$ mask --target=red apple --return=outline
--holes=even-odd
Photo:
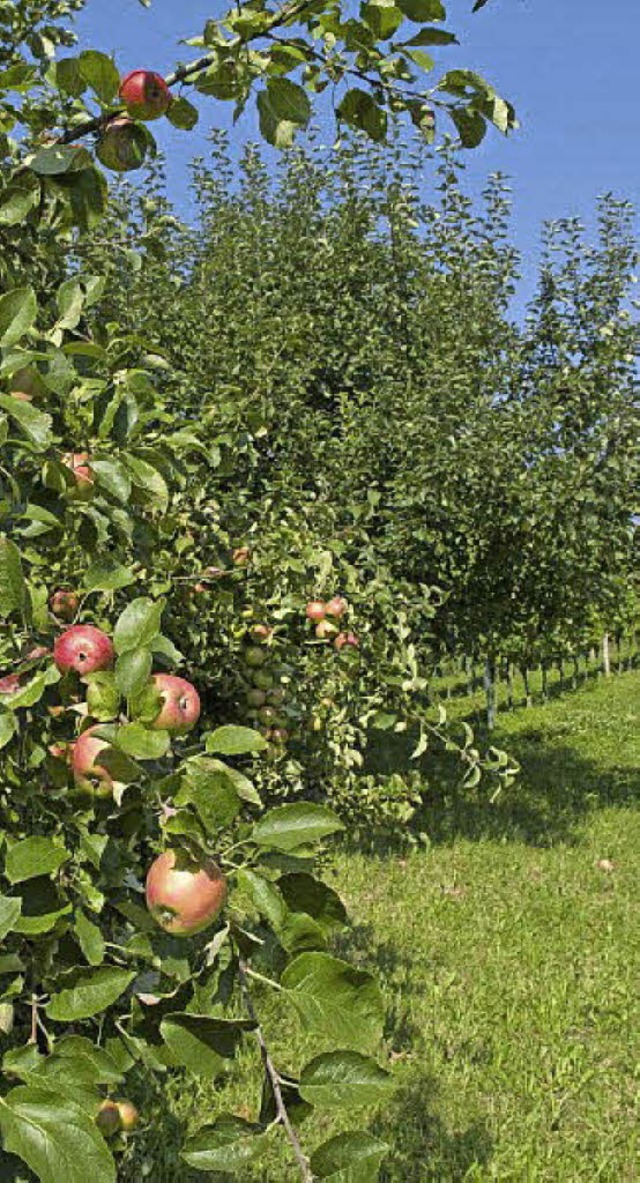
[[[163,729],[177,735],[184,735],[196,725],[201,713],[201,702],[196,688],[186,680],[169,674],[158,674],[153,677],[153,683],[162,699],[162,707],[151,725],[153,729]]]
[[[335,596],[329,600],[326,606],[327,615],[337,619],[341,618],[346,611],[348,606],[346,600],[340,596]]]
[[[112,667],[114,658],[114,650],[110,638],[101,630],[91,625],[76,625],[68,629],[57,638],[54,644],[54,661],[61,672],[74,670],[81,676]]]
[[[119,1107],[116,1102],[107,1099],[102,1102],[95,1119],[97,1126],[105,1138],[111,1137],[121,1129],[121,1117]]]
[[[20,689],[20,679],[18,674],[9,674],[0,678],[0,695],[13,695]]]
[[[315,623],[322,621],[326,615],[327,608],[325,602],[316,600],[308,602],[306,606],[306,615],[309,620]]]
[[[251,637],[255,642],[259,643],[267,641],[271,637],[273,630],[264,624],[256,624],[251,627],[250,632]]]
[[[122,80],[119,91],[119,96],[126,107],[129,115],[133,119],[144,121],[151,121],[161,117],[166,113],[172,101],[172,96],[167,84],[161,75],[152,71],[140,69],[129,72]]]
[[[341,633],[335,638],[334,645],[337,650],[341,650],[345,646],[359,647],[359,639],[351,632],[346,633]]]
[[[83,792],[100,797],[107,798],[111,796],[113,791],[113,779],[107,770],[99,763],[98,758],[101,752],[109,747],[108,743],[94,734],[97,728],[92,727],[80,735],[73,747],[72,762],[73,777],[77,787]]]
[[[87,452],[65,454],[62,458],[62,463],[71,470],[75,478],[75,489],[68,490],[67,494],[70,499],[85,501],[92,499],[94,488],[94,477],[92,469],[87,462],[90,458]]]
[[[79,604],[79,597],[75,592],[63,589],[59,589],[51,595],[49,603],[51,610],[54,615],[63,620],[69,622],[75,617]]]
[[[125,172],[140,168],[144,162],[147,146],[147,136],[144,130],[129,118],[122,117],[111,120],[107,125],[98,142],[96,153],[101,163],[112,171]]]
[[[121,1127],[123,1131],[130,1132],[135,1129],[139,1122],[139,1112],[133,1103],[127,1100],[117,1101],[116,1104],[119,1114]]]
[[[224,905],[227,894],[227,885],[223,874],[213,861],[204,857],[198,861],[184,851],[167,850],[154,861],[148,872],[146,880],[146,899],[149,910],[160,927],[174,936],[191,936],[204,930],[214,921]]]
[[[328,620],[323,619],[316,625],[315,632],[316,637],[321,640],[327,640],[332,638],[338,631],[335,625]]]

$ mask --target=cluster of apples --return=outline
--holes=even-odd
[[[249,709],[249,717],[258,721],[261,732],[266,739],[277,745],[285,745],[289,738],[289,732],[286,726],[286,721],[280,713],[284,700],[284,692],[282,688],[275,685],[275,676],[268,666],[269,660],[268,644],[274,631],[265,624],[259,623],[250,627],[248,639],[252,642],[244,651],[244,660],[250,684],[246,693],[246,698]]]
[[[119,1133],[128,1133],[134,1130],[139,1122],[139,1114],[137,1109],[130,1100],[115,1101],[107,1098],[102,1103],[96,1116],[96,1123],[101,1132],[107,1139]]]
[[[335,596],[327,601],[315,600],[309,601],[306,606],[306,617],[315,627],[315,635],[319,640],[332,641],[335,648],[340,652],[345,646],[356,648],[360,645],[357,637],[352,631],[340,631],[340,626],[337,622],[341,622],[348,610],[347,600],[340,596]]]
[[[139,126],[140,122],[148,122],[158,119],[167,113],[173,100],[168,84],[160,74],[150,70],[138,69],[130,72],[122,79],[119,90],[119,97],[126,111],[126,115],[121,115],[108,121],[98,141],[97,156],[103,165],[113,171],[124,172],[140,168],[144,161],[148,144],[146,132]]]

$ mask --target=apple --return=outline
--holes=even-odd
[[[95,1119],[96,1124],[105,1138],[109,1138],[121,1130],[121,1118],[119,1106],[116,1102],[107,1099],[102,1102]]]
[[[340,596],[335,596],[327,602],[326,609],[328,615],[334,618],[338,619],[342,617],[346,611],[348,606],[346,600]]]
[[[209,591],[207,584],[202,582],[197,582],[193,587],[193,592],[199,595],[206,593]]]
[[[151,724],[152,729],[164,729],[176,735],[184,735],[196,725],[201,713],[201,704],[199,695],[195,687],[185,679],[170,674],[155,674],[152,681],[162,700],[162,705],[159,712]]]
[[[267,641],[271,637],[273,630],[263,624],[256,624],[250,628],[250,634],[253,640],[258,643]]]
[[[277,687],[267,691],[267,700],[269,704],[277,706],[282,704],[285,696],[284,692],[281,688]]]
[[[133,119],[144,121],[152,121],[165,115],[172,101],[172,96],[167,84],[161,75],[152,71],[139,69],[130,72],[122,80],[119,91],[119,96],[126,107],[128,115]]]
[[[271,726],[277,722],[277,713],[273,707],[269,706],[265,706],[260,709],[259,714],[260,721],[267,727]]]
[[[338,631],[336,626],[328,620],[323,619],[316,625],[315,632],[316,637],[321,640],[327,640],[332,638]]]
[[[73,670],[82,676],[111,667],[114,660],[114,650],[110,638],[101,630],[91,625],[74,625],[56,638],[54,645],[54,661],[61,673]]]
[[[68,496],[75,500],[87,501],[92,498],[94,490],[94,479],[93,472],[88,463],[90,459],[88,452],[68,453],[62,457],[62,463],[71,470],[75,478],[75,489],[68,491]]]
[[[124,1132],[130,1132],[135,1129],[139,1122],[140,1118],[139,1112],[133,1103],[127,1100],[117,1101],[116,1104],[119,1114],[121,1127]]]
[[[255,708],[259,708],[265,705],[267,697],[266,693],[258,688],[252,688],[247,693],[247,701],[248,705]]]
[[[92,727],[81,734],[74,744],[72,756],[72,768],[74,780],[78,789],[85,793],[103,798],[112,797],[113,787],[113,780],[107,769],[98,763],[99,754],[109,747],[108,743],[94,734],[98,727]]]
[[[109,121],[97,144],[96,153],[101,163],[112,171],[121,172],[131,171],[140,168],[144,162],[147,146],[147,135],[144,130],[129,118],[121,117]]]
[[[9,674],[0,678],[0,695],[13,695],[20,689],[20,678],[18,674]]]
[[[51,610],[54,615],[63,620],[69,622],[75,617],[79,604],[79,597],[75,592],[63,589],[59,589],[51,595],[49,603]]]
[[[287,729],[280,727],[272,729],[271,736],[271,739],[277,743],[284,744],[289,740],[289,733]]]
[[[323,601],[315,600],[307,603],[306,608],[306,615],[309,620],[315,623],[322,621],[326,615],[327,610],[326,605]]]
[[[345,646],[359,647],[359,639],[351,632],[346,633],[341,633],[335,638],[334,645],[337,650],[341,650]]]
[[[232,561],[235,566],[244,566],[249,563],[251,556],[251,549],[245,546],[243,547],[235,548],[232,553]]]
[[[264,649],[254,646],[245,649],[244,658],[247,665],[254,668],[262,666],[267,661],[267,654]]]
[[[164,852],[152,863],[147,875],[145,888],[147,905],[157,924],[173,936],[190,936],[200,932],[213,923],[224,905],[227,895],[226,879],[213,861],[204,857],[198,860],[185,851],[172,849]]]
[[[264,669],[257,669],[252,676],[253,683],[258,688],[266,691],[270,690],[273,685],[274,679],[271,673]]]

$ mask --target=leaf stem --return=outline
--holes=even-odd
[[[273,1093],[278,1118],[286,1133],[298,1165],[303,1183],[313,1183],[313,1177],[311,1173],[308,1160],[303,1151],[296,1132],[289,1117],[282,1093],[280,1076],[272,1060],[254,1007],[249,985],[248,976],[262,978],[249,968],[244,960],[240,958],[238,964],[239,981],[246,1009],[251,1020],[256,1023],[255,1036],[260,1049],[263,1065]]]

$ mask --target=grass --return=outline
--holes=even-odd
[[[500,716],[496,740],[522,762],[522,780],[494,805],[428,793],[420,825],[430,836],[429,846],[406,850],[396,844],[372,853],[338,853],[327,875],[344,897],[354,924],[343,943],[351,958],[380,976],[388,1009],[385,1049],[394,1066],[398,1089],[384,1108],[336,1119],[317,1113],[300,1128],[303,1142],[311,1148],[337,1130],[365,1126],[391,1146],[381,1178],[388,1183],[452,1183],[460,1180],[535,1183],[568,1183],[579,1180],[631,1183],[640,1177],[640,1136],[637,1120],[640,1086],[640,942],[638,879],[640,838],[640,672],[596,682],[549,704]],[[206,1179],[180,1165],[176,1146],[184,1125],[197,1126],[223,1110],[257,1113],[255,1057],[246,1051],[224,1089],[183,1081],[145,1103],[151,1126],[140,1135],[123,1179],[176,1183]],[[302,1064],[313,1046],[289,1017],[259,994],[258,1001],[276,1057],[291,1071]],[[293,1183],[298,1177],[279,1138],[265,1159],[242,1175],[243,1183]]]

